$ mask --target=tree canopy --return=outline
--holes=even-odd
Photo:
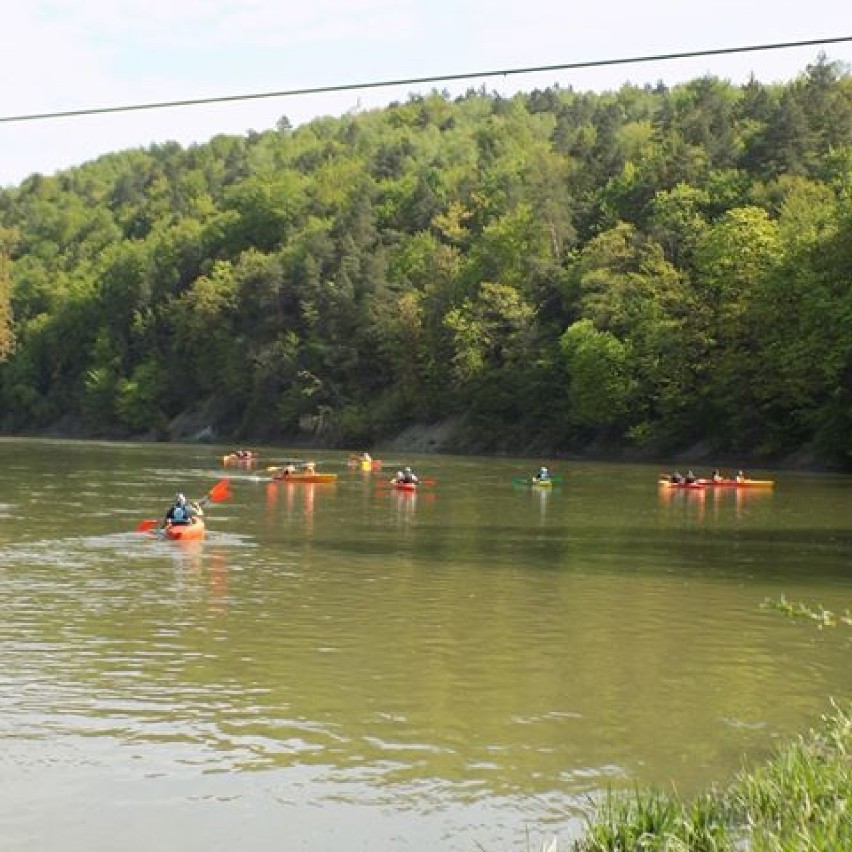
[[[821,56],[791,83],[736,85],[708,76],[669,89],[629,86],[599,95],[555,87],[506,98],[480,89],[454,99],[437,92],[378,109],[291,126],[285,117],[267,132],[218,137],[186,149],[174,143],[115,153],[49,177],[36,174],[0,195],[0,426],[7,431],[35,430],[66,423],[91,436],[167,435],[177,415],[199,413],[224,436],[284,440],[319,422],[328,443],[364,445],[415,422],[454,419],[459,450],[576,452],[592,444],[662,453],[703,442],[718,451],[777,458],[809,446],[826,463],[852,467],[852,81],[847,70]]]

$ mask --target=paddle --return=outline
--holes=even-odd
[[[201,506],[205,506],[209,502],[221,502],[225,500],[230,499],[232,495],[230,491],[230,479],[226,478],[216,483],[205,496],[196,502]]]
[[[526,485],[536,484],[540,482],[537,478],[533,476],[527,477],[513,477],[512,482],[513,484]],[[563,481],[563,477],[559,475],[554,475],[545,481],[549,481],[556,485],[560,485]]]
[[[200,506],[206,506],[208,502],[216,503],[230,498],[232,495],[230,491],[230,480],[226,478],[217,482],[203,498],[195,502]],[[147,532],[157,527],[160,523],[160,519],[147,519],[140,522],[136,528],[135,532]]]

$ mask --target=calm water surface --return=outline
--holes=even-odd
[[[438,483],[412,496],[380,488],[385,476],[347,471],[344,453],[323,454],[320,468],[340,472],[336,485],[284,485],[267,482],[265,465],[287,454],[270,448],[258,470],[229,470],[234,500],[209,506],[207,540],[185,546],[133,533],[140,520],[160,515],[177,489],[201,497],[223,474],[220,456],[231,448],[4,440],[0,450],[0,849],[48,852],[265,850],[528,850],[555,836],[565,843],[577,834],[590,797],[611,786],[657,785],[689,794],[729,779],[743,764],[818,721],[832,699],[852,699],[849,628],[819,630],[761,608],[764,599],[786,598],[841,611],[852,605],[852,478],[778,472],[773,493],[658,493],[656,466],[557,464],[566,481],[550,493],[511,485],[538,462],[447,457],[386,458],[394,466],[408,462]]]

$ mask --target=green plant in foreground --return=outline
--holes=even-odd
[[[645,852],[687,852],[693,850],[719,851],[731,848],[731,835],[723,813],[714,794],[706,794],[687,804],[658,791],[637,792],[631,798],[611,792],[607,795],[601,810],[589,824],[585,837],[574,845],[575,852],[616,852],[638,850]]]
[[[849,852],[852,848],[852,715],[833,704],[833,712],[823,717],[822,729],[808,732],[778,752],[765,766],[741,772],[728,789],[705,794],[686,804],[674,796],[654,791],[625,794],[609,792],[594,817],[590,819],[585,836],[572,845],[573,852]]]
[[[798,738],[766,765],[740,777],[729,793],[730,806],[738,822],[751,839],[750,848],[758,852],[765,850],[808,850],[830,852],[852,849],[852,717],[835,706],[833,714],[825,717],[823,729]]]

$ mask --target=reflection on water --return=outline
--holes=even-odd
[[[759,608],[764,598],[780,594],[840,610],[849,606],[852,539],[846,481],[794,481],[774,493],[656,492],[653,470],[578,465],[561,489],[514,488],[511,462],[434,459],[439,485],[412,494],[381,487],[381,478],[348,471],[332,486],[232,478],[233,500],[210,508],[206,541],[155,541],[129,532],[172,485],[163,472],[168,453],[203,493],[217,474],[204,466],[206,448],[100,447],[58,452],[40,444],[29,469],[0,469],[6,513],[0,544],[0,755],[0,834],[9,849],[108,850],[118,830],[122,849],[185,848],[189,836],[198,846],[265,850],[286,844],[311,848],[413,849],[528,848],[527,827],[569,836],[587,799],[610,783],[675,785],[686,794],[737,771],[744,754],[759,758],[782,737],[815,721],[830,697],[850,697],[849,640],[841,631],[817,631]],[[129,495],[119,518],[75,495],[85,492]],[[55,507],[49,531],[29,521],[45,492]],[[156,811],[158,837],[142,829]],[[19,465],[27,458],[25,441],[14,449]],[[92,800],[112,805],[92,813]]]
[[[748,513],[765,508],[761,504],[772,500],[775,492],[770,488],[754,488],[712,487],[696,489],[676,489],[660,487],[658,491],[661,506],[667,509],[691,512],[698,521],[706,520],[708,512],[713,519],[721,519],[732,509],[734,517],[742,521]]]
[[[525,499],[532,505],[538,508],[539,527],[544,527],[546,523],[548,510],[552,502],[564,499],[563,492],[563,485],[561,480],[549,486],[539,486],[525,480],[521,481],[521,477],[514,477],[512,485],[513,490],[519,499]]]

